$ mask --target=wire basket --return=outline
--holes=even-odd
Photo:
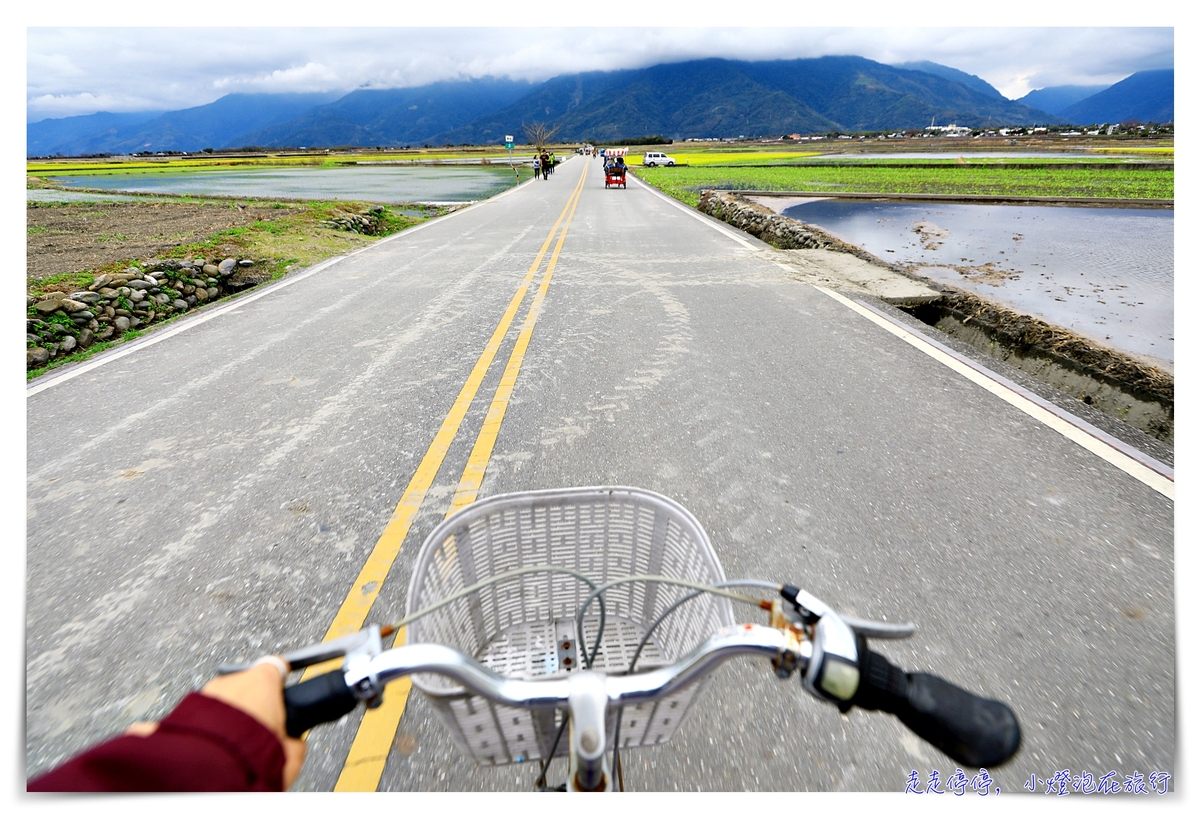
[[[725,578],[703,527],[683,506],[661,495],[636,488],[598,487],[523,492],[492,497],[470,505],[438,525],[419,551],[409,588],[407,607],[410,614],[490,577],[528,566],[558,566],[581,572],[598,585],[633,574],[661,575],[710,585]],[[584,665],[582,650],[578,650],[575,617],[592,588],[568,573],[536,572],[490,584],[408,625],[408,643],[435,642],[457,648],[501,675],[520,678],[560,678]],[[498,705],[468,691],[450,679],[432,674],[415,674],[412,683],[430,699],[462,751],[488,767],[547,758],[562,717],[556,710],[525,710]],[[604,591],[605,626],[592,669],[624,674],[648,628],[664,610],[693,589],[659,582],[630,582]],[[661,667],[682,658],[720,628],[734,623],[728,598],[703,593],[663,619],[638,658],[637,671]],[[663,744],[671,738],[705,679],[659,701],[624,707],[620,732],[621,748]],[[594,600],[583,623],[583,642],[590,652],[599,622],[599,606]],[[607,733],[611,750],[617,712],[610,707]],[[562,740],[554,755],[566,755],[568,741]]]

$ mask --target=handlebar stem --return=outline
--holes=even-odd
[[[570,718],[569,771],[568,786],[575,791],[593,792],[613,789],[606,750],[606,713],[610,698],[606,686],[606,675],[600,672],[585,670],[569,674],[570,685],[569,702]]]

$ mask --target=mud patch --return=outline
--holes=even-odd
[[[924,221],[918,221],[913,223],[912,230],[917,234],[924,249],[934,251],[940,248],[948,235],[949,231],[939,227],[935,223]]]
[[[286,207],[262,207],[225,203],[196,204],[171,202],[104,202],[64,204],[28,203],[27,208],[27,278],[33,281],[60,274],[96,269],[132,258],[152,258],[179,244],[200,241],[223,231],[289,215],[294,211]],[[65,283],[60,289],[69,293],[75,286]],[[53,290],[56,286],[50,285],[43,289]]]
[[[915,277],[921,278],[938,269],[948,269],[954,271],[971,283],[998,287],[1008,280],[1020,280],[1020,271],[1002,268],[995,262],[989,262],[979,265],[961,264],[939,265],[936,269],[923,265],[903,265],[903,269]]]

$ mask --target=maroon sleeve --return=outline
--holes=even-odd
[[[281,791],[284,756],[281,742],[271,731],[245,712],[208,696],[193,692],[181,701],[149,737],[119,736],[92,748],[28,782],[27,791],[74,792],[195,791]]]

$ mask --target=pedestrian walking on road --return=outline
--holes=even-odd
[[[535,180],[539,178],[541,170],[540,163],[540,158],[535,155],[533,163],[534,176]]]
[[[542,176],[543,180],[547,180],[549,175],[549,155],[544,150],[540,157],[542,170]]]

